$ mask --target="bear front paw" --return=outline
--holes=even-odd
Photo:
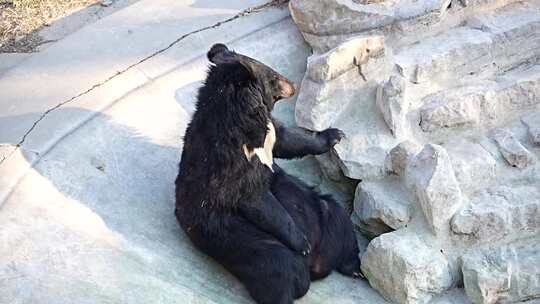
[[[324,139],[328,149],[330,149],[336,145],[338,143],[345,137],[345,133],[341,130],[336,128],[330,128],[320,132],[319,135],[320,136]]]

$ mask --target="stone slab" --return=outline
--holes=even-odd
[[[470,202],[454,215],[451,222],[452,231],[458,235],[460,239],[470,241],[476,243],[487,243],[502,240],[506,238],[514,238],[519,235],[526,235],[540,233],[540,189],[533,183],[538,183],[538,180],[532,180],[530,185],[519,185],[524,182],[517,180],[507,186],[495,186],[480,191],[472,196]]]

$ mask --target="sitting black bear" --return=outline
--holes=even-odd
[[[210,66],[205,83],[199,91],[195,112],[184,137],[184,146],[176,186],[176,216],[180,224],[196,247],[219,262],[239,279],[258,303],[289,304],[306,293],[312,280],[323,278],[335,269],[346,275],[360,276],[359,252],[350,219],[344,210],[329,195],[321,195],[296,178],[288,175],[273,162],[273,158],[293,158],[328,152],[342,137],[343,133],[335,128],[319,132],[310,132],[297,128],[287,128],[271,117],[275,101],[294,95],[294,87],[291,82],[260,62],[229,50],[223,44],[215,44],[208,53],[208,59],[216,65]]]

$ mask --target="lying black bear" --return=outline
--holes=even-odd
[[[291,82],[260,62],[229,50],[223,44],[215,44],[208,53],[208,59],[216,65],[210,67],[205,83],[199,91],[195,114],[186,131],[179,173],[176,182],[176,218],[194,244],[202,251],[215,259],[235,275],[247,288],[252,297],[259,303],[279,304],[292,302],[306,293],[312,280],[323,278],[335,269],[346,275],[355,276],[360,274],[359,252],[350,220],[345,211],[329,196],[319,194],[296,178],[288,175],[273,162],[273,157],[284,158],[302,157],[308,154],[320,154],[329,151],[342,137],[341,131],[334,129],[311,133],[297,128],[286,128],[270,116],[276,101],[294,95],[294,87]]]

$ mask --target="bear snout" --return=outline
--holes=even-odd
[[[295,88],[294,83],[287,79],[283,77],[282,76],[279,80],[279,88],[281,96],[279,97],[286,98],[293,96],[295,93]]]

